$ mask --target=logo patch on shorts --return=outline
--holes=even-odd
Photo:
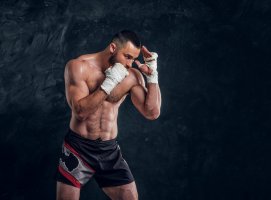
[[[64,163],[69,172],[71,172],[78,167],[79,163],[77,156],[76,158],[75,155],[71,152],[64,151],[66,152],[62,152],[61,163],[62,161],[63,165]]]
[[[83,185],[84,184],[92,177],[95,172],[95,171],[89,168],[81,159],[77,154],[73,152],[74,150],[67,146],[67,148],[63,143],[62,153],[61,157],[59,161],[59,165],[67,172],[71,175]]]

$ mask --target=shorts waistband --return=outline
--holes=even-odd
[[[78,141],[79,140],[81,142],[85,143],[94,144],[100,146],[105,146],[103,145],[108,146],[115,145],[117,142],[116,138],[108,140],[101,140],[101,138],[95,139],[95,140],[83,137],[69,128],[68,131],[68,132],[65,138],[69,140],[70,139],[74,139]]]

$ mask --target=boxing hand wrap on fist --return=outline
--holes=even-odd
[[[121,64],[119,63],[115,63],[112,67],[108,68],[105,72],[106,77],[101,86],[102,89],[109,95],[111,92],[116,86],[119,83],[129,74],[128,70]]]
[[[147,58],[143,56],[145,63],[152,71],[150,75],[149,75],[145,73],[144,73],[147,79],[147,82],[150,83],[158,83],[158,77],[157,66],[157,62],[158,54],[154,52],[151,52],[151,57],[147,57]]]

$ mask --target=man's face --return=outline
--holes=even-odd
[[[132,66],[132,64],[137,57],[138,57],[140,53],[140,49],[135,46],[130,42],[129,41],[121,47],[117,47],[115,51],[111,57],[109,59],[109,63],[113,65],[113,64],[117,63],[121,63],[123,65],[127,68],[133,67]]]

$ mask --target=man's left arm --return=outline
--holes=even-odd
[[[158,84],[150,83],[151,84],[147,84],[147,88],[146,88],[142,85],[137,85],[132,88],[131,89],[130,93],[132,102],[139,112],[146,118],[150,120],[154,120],[158,118],[160,114],[161,101],[161,97],[159,85]]]
[[[142,75],[138,70],[136,74],[136,75],[138,82],[138,84],[131,88],[131,99],[136,108],[138,109],[140,113],[148,119],[153,120],[158,118],[160,114],[161,100],[161,96],[160,89],[158,83],[157,60],[158,55],[157,54],[153,52],[149,52],[146,47],[142,46],[142,53],[144,58],[145,64],[141,64],[139,61],[135,61],[141,71],[146,77],[147,82],[147,86],[145,88],[145,84],[144,79]]]

